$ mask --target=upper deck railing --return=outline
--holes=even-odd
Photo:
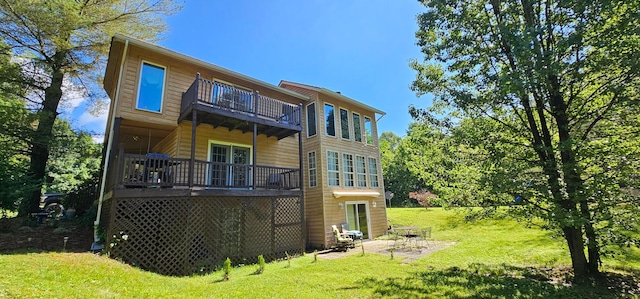
[[[273,121],[279,123],[286,123],[291,125],[300,126],[302,121],[301,105],[294,104],[282,101],[261,95],[257,92],[254,92],[222,83],[201,78],[198,73],[195,80],[182,97],[181,110],[181,115],[190,107],[200,104],[213,107],[222,110],[249,115]]]

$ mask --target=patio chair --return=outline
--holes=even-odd
[[[350,238],[346,235],[340,232],[336,225],[332,225],[332,228],[336,243],[336,248],[337,250],[346,251],[350,248],[354,248],[354,242],[352,238]]]
[[[429,228],[422,229],[420,230],[419,235],[420,247],[430,247],[430,243],[432,236],[432,227],[427,227]]]
[[[349,227],[348,223],[342,223],[341,226],[342,230],[342,234],[346,235],[354,240],[358,239],[362,240],[363,238],[363,234],[361,231],[357,230],[350,230]]]

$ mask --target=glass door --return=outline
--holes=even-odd
[[[251,148],[233,145],[229,145],[211,144],[210,155],[211,166],[209,174],[211,187],[218,188],[249,188],[251,185]]]
[[[346,205],[347,221],[350,230],[360,230],[363,234],[363,238],[366,239],[370,238],[369,233],[368,211],[367,203],[351,203],[347,202]]]
[[[229,146],[211,144],[211,162],[212,162],[210,175],[211,181],[211,185],[214,187],[227,187],[228,167],[228,157],[230,150]]]
[[[250,165],[249,161],[250,149],[241,147],[234,146],[232,150],[233,158],[232,160],[233,164],[231,172],[232,186],[241,188],[250,186]]]

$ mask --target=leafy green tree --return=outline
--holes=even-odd
[[[383,132],[379,139],[379,144],[385,189],[395,194],[391,200],[391,206],[409,206],[414,205],[414,201],[409,200],[408,193],[425,188],[418,175],[411,172],[407,164],[408,159],[404,145],[403,139],[392,132]]]
[[[10,50],[4,43],[0,43],[0,144],[3,144],[0,148],[0,209],[15,211],[18,204],[33,187],[26,173],[28,166],[28,142],[31,130],[27,129],[33,119],[32,114],[25,108],[20,96],[24,94],[24,90],[28,82],[23,76],[19,65],[12,62]]]
[[[405,162],[410,172],[422,182],[425,189],[439,196],[431,200],[433,204],[446,206],[486,206],[486,191],[479,182],[480,170],[477,164],[477,148],[457,141],[452,132],[443,130],[429,123],[411,123],[407,136],[403,141],[402,153],[404,152]]]
[[[101,153],[102,145],[94,143],[90,135],[84,132],[74,132],[68,122],[63,120],[57,120],[53,130],[54,137],[50,145],[51,150],[50,159],[48,166],[48,177],[51,182],[47,187],[47,193],[68,193],[75,190],[86,181],[98,176],[98,171],[100,167]]]
[[[452,119],[481,119],[474,136],[486,135],[479,154],[484,154],[482,180],[491,181],[496,200],[503,201],[510,196],[518,195],[532,215],[546,220],[549,227],[560,231],[568,245],[575,277],[580,278],[598,273],[603,239],[607,232],[614,232],[638,204],[638,197],[625,177],[637,178],[637,171],[622,157],[633,156],[637,151],[637,135],[632,134],[628,123],[637,122],[638,86],[640,82],[640,0],[519,1],[433,0],[422,1],[427,11],[418,16],[419,30],[415,33],[425,58],[424,62],[415,61],[410,64],[418,73],[412,87],[418,94],[430,93],[435,96],[433,110],[416,110],[416,115],[428,120],[437,119],[433,113],[454,112]],[[627,188],[617,188],[624,183]]]
[[[38,111],[30,151],[30,160],[29,175],[40,185],[44,183],[52,136],[53,127],[58,114],[58,108],[63,96],[63,83],[69,82],[78,86],[88,87],[86,95],[96,100],[102,93],[96,85],[100,70],[104,69],[105,57],[108,51],[111,36],[117,32],[143,39],[155,40],[165,28],[163,16],[173,13],[180,8],[171,0],[147,0],[113,1],[87,0],[83,1],[57,0],[2,0],[0,4],[0,38],[4,38],[14,54],[31,63],[30,74],[35,81],[31,86],[31,95],[28,99]],[[21,213],[37,210],[40,193],[40,188],[35,188],[29,199],[23,202]]]

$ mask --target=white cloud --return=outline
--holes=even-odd
[[[93,115],[88,111],[84,111],[78,118],[78,125],[81,126],[86,126],[91,125],[92,127],[96,127],[100,128],[101,131],[104,130],[107,122],[108,113],[102,113],[97,116]]]
[[[104,137],[106,136],[102,135],[92,135],[92,139],[94,143],[103,143],[104,141]]]
[[[88,96],[88,92],[84,86],[79,84],[75,83],[67,78],[63,80],[62,90],[63,94],[61,101],[60,107],[63,113],[71,113],[74,109],[78,107],[86,100]]]

